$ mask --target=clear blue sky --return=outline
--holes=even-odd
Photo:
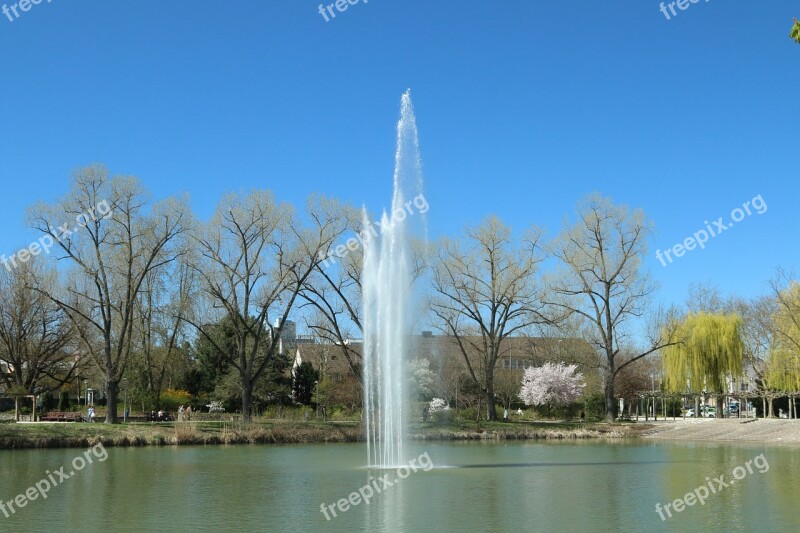
[[[800,17],[800,3],[787,1],[718,0],[696,3],[668,21],[655,0],[557,1],[372,0],[354,5],[327,23],[318,12],[319,1],[150,1],[55,0],[37,5],[12,22],[0,14],[1,139],[0,252],[11,253],[37,236],[24,227],[25,208],[38,199],[51,200],[66,192],[71,170],[93,162],[104,162],[112,172],[137,175],[156,197],[188,191],[197,214],[205,220],[225,191],[270,188],[282,199],[298,203],[315,190],[378,210],[390,202],[395,128],[402,91],[412,87],[424,161],[430,235],[451,234],[493,212],[517,229],[536,223],[555,233],[580,197],[595,190],[646,212],[658,228],[647,263],[662,286],[661,300],[682,301],[691,282],[711,281],[724,290],[749,296],[763,292],[774,267],[799,268],[797,207],[800,177],[800,47],[787,38],[793,16]],[[655,249],[669,247],[760,193],[769,211],[750,218],[665,268],[655,259]]]

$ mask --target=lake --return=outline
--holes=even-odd
[[[97,448],[85,454],[76,449],[0,451],[0,531],[122,531],[433,531],[440,532],[533,531],[540,532],[739,531],[784,532],[800,530],[796,508],[800,485],[800,454],[792,447],[634,441],[622,443],[413,443],[410,457],[416,457],[415,469],[377,471],[365,469],[366,448],[363,444],[276,446]]]

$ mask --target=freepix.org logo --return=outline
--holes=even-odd
[[[757,469],[758,473],[763,474],[769,471],[770,466],[763,453],[749,460],[742,466],[738,466],[732,470],[732,479],[726,482],[724,474],[714,479],[706,475],[705,483],[680,498],[666,504],[656,503],[655,509],[662,521],[672,518],[672,512],[679,513],[697,503],[704,506],[708,498],[734,485],[754,473],[753,465]]]
[[[677,1],[665,2],[661,2],[659,8],[667,20],[671,20],[671,18],[678,15],[678,11],[685,11],[693,4],[701,3],[701,0],[675,0]],[[707,3],[711,0],[702,0],[702,3]]]
[[[27,247],[12,253],[10,257],[0,254],[0,262],[9,272],[20,263],[25,263],[33,257],[42,253],[47,256],[57,240],[60,243],[77,233],[91,222],[96,222],[101,219],[109,218],[113,213],[111,207],[105,199],[94,208],[90,208],[88,212],[79,214],[75,218],[76,225],[70,229],[71,223],[66,223],[56,228],[51,228],[49,234],[42,235],[37,241],[30,243]]]
[[[48,493],[54,488],[76,475],[90,465],[94,464],[94,459],[102,463],[108,459],[108,453],[101,442],[77,456],[71,461],[69,466],[63,466],[52,472],[46,469],[44,477],[16,496],[6,501],[0,497],[0,511],[8,519],[30,503],[40,498],[43,500],[48,498]],[[65,471],[70,468],[69,472]]]
[[[21,17],[21,15],[31,10],[33,6],[44,2],[44,0],[20,0],[12,5],[3,4],[0,10],[7,18],[9,22],[13,22]],[[46,0],[46,3],[51,3],[53,0]]]
[[[326,23],[336,18],[336,13],[343,13],[351,6],[353,6],[361,2],[367,4],[370,0],[336,0],[336,1],[327,5],[320,4],[318,10],[320,14],[324,19]]]
[[[704,221],[705,228],[698,230],[691,236],[665,250],[657,249],[656,256],[664,268],[675,259],[682,257],[687,251],[691,251],[697,248],[704,249],[710,238],[714,238],[734,227],[736,223],[743,221],[746,217],[754,214],[761,215],[767,211],[768,207],[762,196],[759,194],[739,207],[732,210],[730,214],[730,222],[726,223],[722,216],[710,224],[708,220]]]

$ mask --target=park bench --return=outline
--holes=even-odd
[[[158,422],[173,421],[176,419],[168,413],[164,413],[161,417],[156,413],[146,414],[146,421],[151,422]]]
[[[41,421],[62,422],[81,422],[83,419],[81,412],[48,412],[46,415],[41,417]]]

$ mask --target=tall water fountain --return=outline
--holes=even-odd
[[[413,284],[410,239],[412,235],[412,226],[421,224],[420,215],[413,214],[409,209],[411,193],[421,191],[422,176],[416,123],[409,89],[402,97],[401,116],[397,126],[397,144],[391,212],[382,215],[379,229],[364,215],[364,258],[362,280],[364,351],[363,358],[365,414],[369,465],[380,468],[395,468],[407,462],[404,449],[409,401],[406,384],[407,364],[413,321]]]

